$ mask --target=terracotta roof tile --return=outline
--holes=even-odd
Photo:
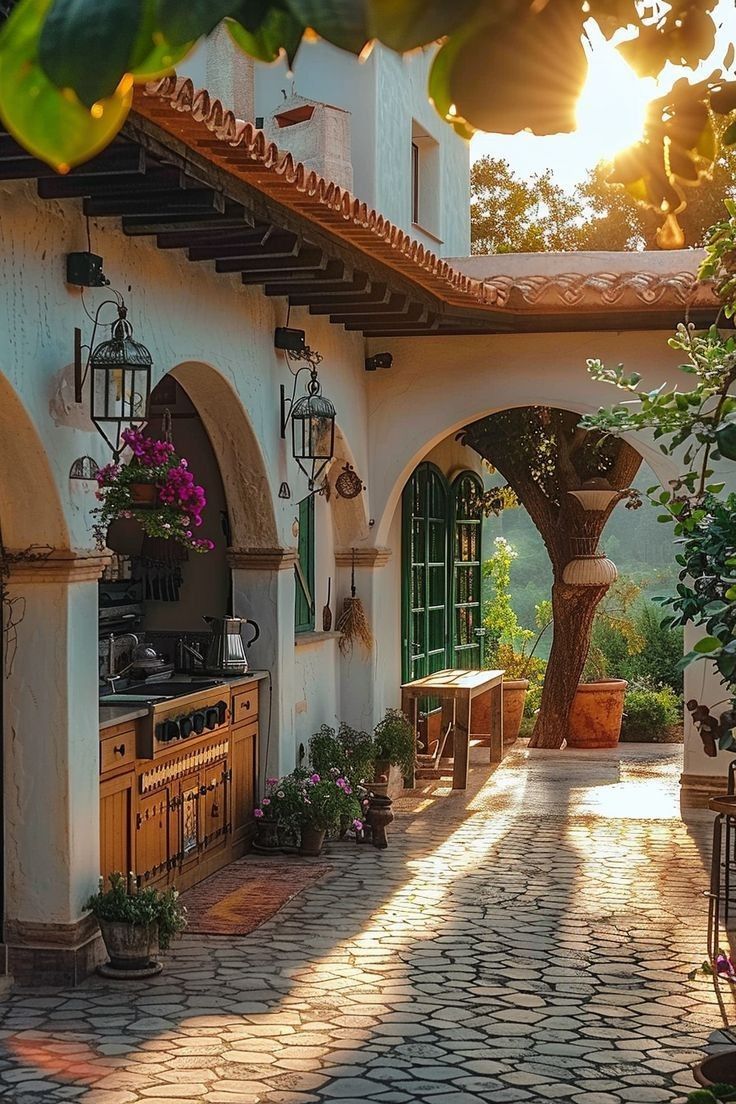
[[[692,308],[716,308],[718,304],[712,285],[699,282],[693,272],[564,273],[549,275],[496,275],[482,280],[466,275],[347,191],[310,170],[268,139],[263,131],[239,119],[204,89],[196,90],[190,80],[172,76],[135,90],[134,113],[152,122],[231,175],[397,271],[450,308],[475,309],[480,317],[488,310],[516,315],[552,313]]]

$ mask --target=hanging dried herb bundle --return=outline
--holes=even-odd
[[[344,656],[351,655],[356,641],[361,644],[367,653],[371,651],[373,644],[373,637],[364,607],[361,600],[356,597],[355,574],[355,548],[352,552],[351,587],[351,596],[343,600],[343,609],[337,621],[336,628],[342,634],[339,644],[340,651]]]

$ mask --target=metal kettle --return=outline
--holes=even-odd
[[[231,616],[222,618],[205,616],[204,620],[210,627],[212,635],[205,658],[205,667],[208,671],[226,674],[241,674],[247,672],[249,667],[242,635],[243,626],[251,625],[255,632],[247,644],[248,647],[258,639],[260,632],[258,624],[250,619]]]

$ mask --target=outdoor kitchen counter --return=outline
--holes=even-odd
[[[112,726],[135,721],[148,715],[149,707],[145,705],[121,703],[121,706],[107,705],[99,706],[99,727],[101,732]],[[222,687],[236,688],[249,683],[266,679],[269,673],[265,671],[250,671],[243,675],[228,676],[221,679]],[[196,685],[193,685],[192,692],[196,691]],[[170,699],[175,702],[178,699]]]

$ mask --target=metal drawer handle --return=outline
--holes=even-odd
[[[113,747],[114,754],[118,754],[124,757],[126,749],[124,742],[122,744]]]
[[[241,700],[241,709],[249,710],[251,705],[250,699],[243,703]]]

